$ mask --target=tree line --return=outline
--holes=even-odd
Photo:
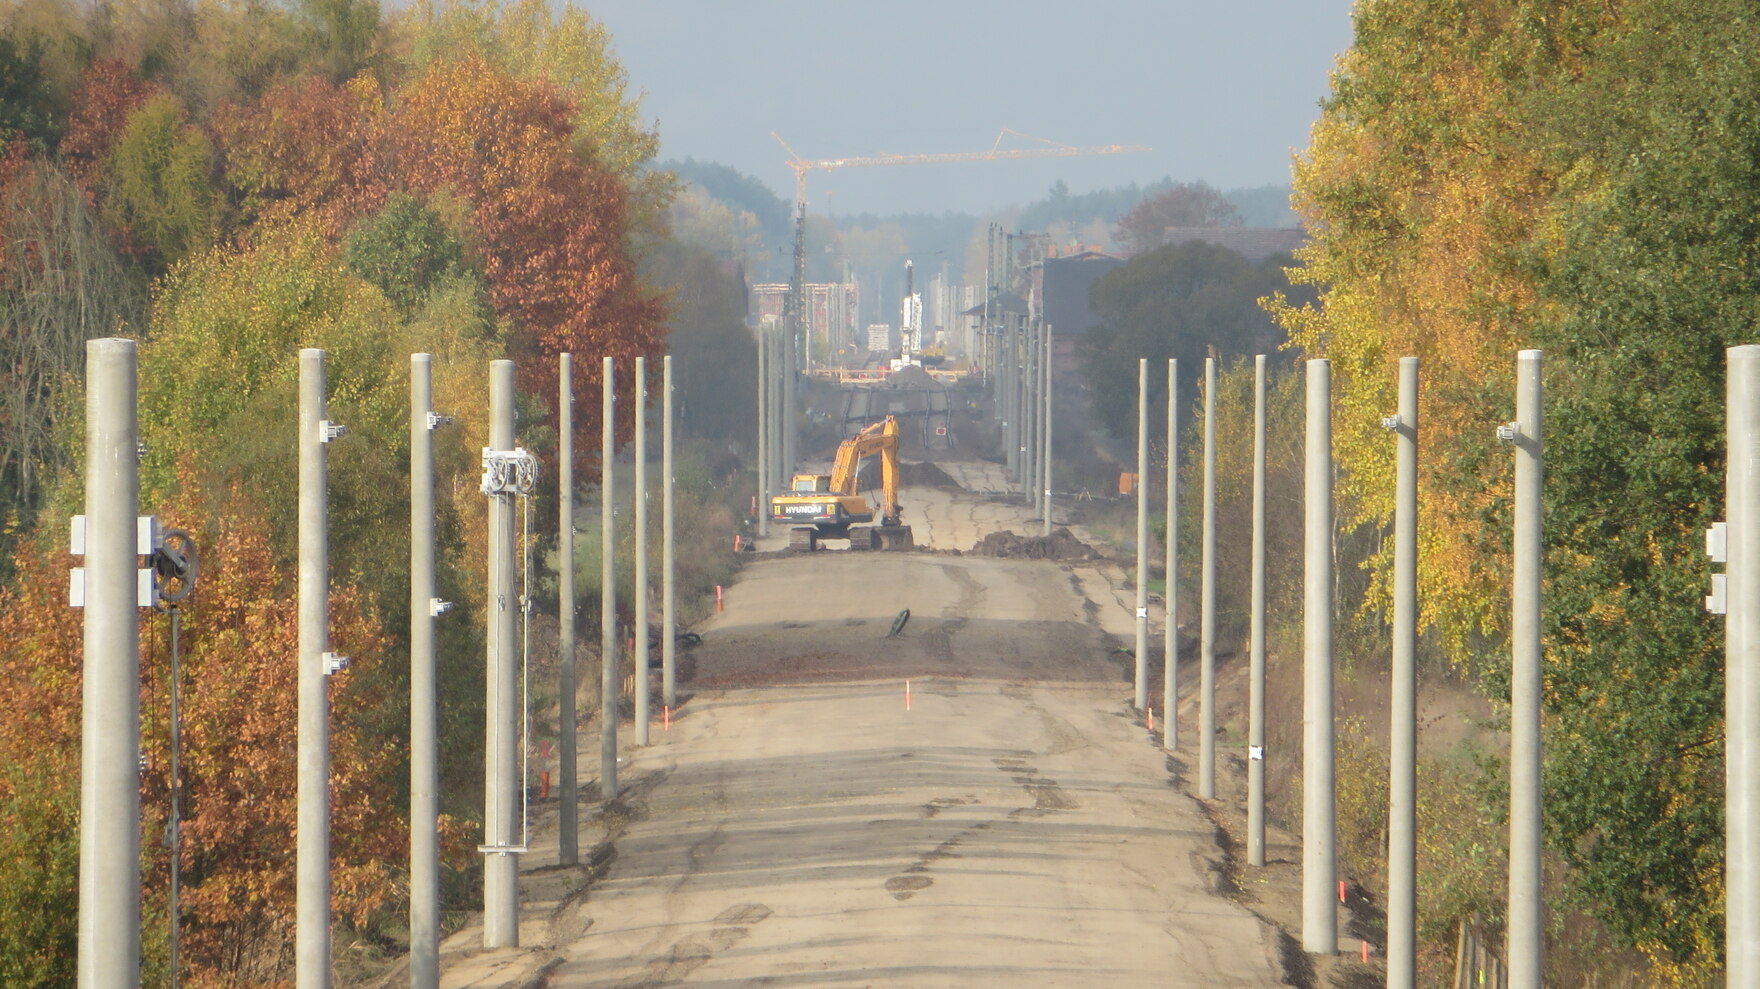
[[[1635,0],[1589,5],[1549,0],[1381,0],[1357,6],[1354,44],[1340,59],[1309,146],[1295,161],[1295,201],[1311,239],[1288,274],[1294,286],[1265,300],[1293,355],[1332,360],[1339,487],[1338,572],[1357,662],[1378,660],[1390,605],[1393,450],[1380,419],[1396,407],[1397,359],[1414,354],[1423,359],[1420,584],[1422,655],[1429,676],[1470,682],[1500,711],[1508,693],[1510,461],[1493,428],[1513,413],[1514,353],[1524,347],[1546,351],[1545,821],[1549,847],[1549,984],[1576,984],[1638,956],[1643,977],[1662,985],[1707,985],[1719,978],[1723,946],[1723,623],[1705,612],[1704,529],[1722,513],[1724,348],[1754,340],[1760,283],[1760,113],[1749,96],[1760,73],[1760,8],[1742,0]],[[1455,922],[1477,912],[1501,924],[1503,760],[1495,750],[1428,765],[1421,781],[1420,924],[1434,964],[1451,957]],[[1347,819],[1341,797],[1341,854],[1361,853],[1362,875],[1373,883],[1386,817],[1365,797],[1359,819]],[[1361,789],[1385,769],[1384,740],[1341,741],[1341,788],[1355,765]],[[1223,376],[1218,416],[1246,422],[1244,363]]]
[[[659,138],[645,125],[605,29],[580,9],[531,0],[425,0],[383,9],[368,0],[198,4],[10,0],[0,5],[0,622],[7,714],[0,731],[0,981],[19,986],[72,984],[76,935],[80,624],[65,600],[66,518],[80,511],[84,340],[113,334],[141,339],[142,508],[200,540],[204,576],[184,618],[182,981],[197,986],[281,985],[291,968],[292,894],[295,421],[298,350],[330,351],[330,411],[351,433],[331,463],[332,637],[354,662],[333,681],[334,910],[340,932],[369,944],[393,945],[403,904],[407,792],[407,555],[400,498],[408,468],[407,355],[433,353],[435,404],[460,423],[436,448],[439,494],[440,595],[460,606],[440,627],[446,861],[466,871],[480,813],[482,595],[472,548],[482,545],[486,515],[474,481],[486,435],[486,362],[518,361],[520,444],[554,458],[557,354],[578,354],[573,399],[581,438],[599,434],[599,356],[618,359],[619,408],[630,408],[633,358],[644,355],[657,380],[660,354],[681,349],[681,424],[700,438],[681,467],[689,530],[720,546],[737,477],[754,367],[737,272],[669,232],[675,179],[652,162]],[[166,977],[167,649],[160,621],[143,632],[144,979]],[[593,482],[597,440],[578,443],[577,476]],[[453,873],[448,904],[469,908],[474,886]],[[632,417],[620,414],[619,443],[631,438]]]

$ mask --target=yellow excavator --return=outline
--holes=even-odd
[[[792,550],[813,551],[823,539],[848,539],[852,550],[901,550],[913,547],[912,529],[900,521],[901,508],[897,503],[900,474],[898,455],[899,427],[895,417],[888,415],[883,421],[871,424],[839,445],[831,475],[797,474],[792,477],[790,491],[773,496],[770,507],[772,521],[792,524],[789,545]],[[874,520],[876,511],[858,491],[858,476],[863,457],[877,456],[881,470],[882,505],[878,506],[879,525],[857,526]]]

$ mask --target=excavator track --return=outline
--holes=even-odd
[[[789,549],[798,552],[811,552],[817,549],[817,531],[810,527],[797,527],[790,530],[789,539]]]

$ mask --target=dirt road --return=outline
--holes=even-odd
[[[1276,938],[1259,920],[1218,892],[1216,829],[1170,775],[1177,770],[1128,711],[1129,690],[1107,636],[1131,628],[1119,575],[1110,566],[918,553],[819,553],[756,560],[726,595],[726,611],[705,626],[687,699],[670,727],[638,750],[623,736],[625,794],[614,809],[615,857],[581,902],[565,908],[547,984],[555,987],[766,986],[1274,986],[1280,983]],[[1000,525],[1028,531],[1018,509],[957,492],[908,490],[919,542],[952,548]],[[890,630],[907,607],[911,616],[897,635]]]

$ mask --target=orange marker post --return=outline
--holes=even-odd
[[[907,678],[905,682],[905,709],[910,712],[911,709],[911,697],[910,682]]]
[[[670,710],[669,705],[663,705],[663,731],[669,732],[670,724]]]
[[[1149,705],[1146,709],[1146,723],[1148,732],[1154,732],[1154,719],[1153,706]]]
[[[715,588],[716,602],[716,610],[719,612],[724,610],[723,597],[723,587],[717,584]]]
[[[1347,899],[1346,894],[1346,883],[1343,879],[1338,882],[1338,895],[1340,904],[1346,903]]]

